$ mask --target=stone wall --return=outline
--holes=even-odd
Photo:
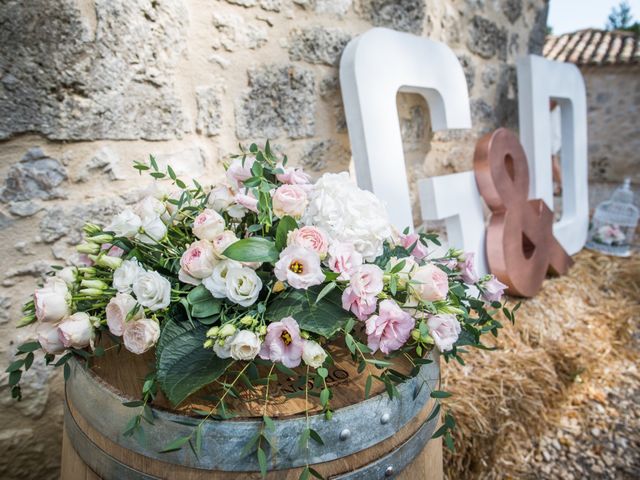
[[[340,93],[337,64],[348,40],[374,26],[384,26],[444,41],[456,52],[465,68],[472,102],[473,131],[432,133],[426,104],[419,96],[398,94],[398,107],[411,185],[420,177],[469,169],[477,136],[500,125],[515,127],[517,117],[515,57],[542,49],[547,11],[546,0],[24,0],[0,1],[0,183],[0,254],[3,259],[0,300],[0,359],[7,364],[17,343],[30,337],[33,331],[12,329],[20,308],[50,263],[65,264],[71,257],[84,218],[104,219],[145,193],[130,163],[154,153],[160,162],[170,162],[178,172],[207,182],[222,174],[225,157],[239,144],[271,138],[277,149],[315,174],[349,168],[350,150]],[[56,478],[59,460],[62,384],[59,373],[53,373],[38,360],[25,379],[25,401],[11,402],[6,387],[0,387],[0,479]]]
[[[636,190],[636,203],[640,204],[640,141],[640,122],[637,115],[640,110],[640,65],[625,66],[587,67],[581,69],[586,84],[588,111],[588,143],[590,186],[590,201],[592,209],[600,201],[607,198],[613,190],[627,177],[631,178]]]

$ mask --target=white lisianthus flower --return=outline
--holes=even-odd
[[[316,342],[311,340],[305,340],[303,347],[302,358],[305,363],[309,366],[313,368],[318,368],[322,366],[327,356],[327,354],[323,348]]]
[[[77,267],[73,266],[68,266],[56,272],[55,277],[61,279],[69,286],[73,285],[77,281],[78,272]]]
[[[226,277],[229,270],[235,268],[242,268],[242,263],[232,260],[222,260],[214,267],[212,275],[202,280],[202,283],[210,292],[215,298],[226,298]]]
[[[157,343],[160,335],[160,327],[157,321],[151,319],[144,318],[126,323],[123,337],[123,342],[126,349],[135,354],[143,354]]]
[[[165,308],[170,304],[171,286],[170,282],[156,271],[147,271],[138,276],[133,286],[133,291],[138,302],[143,306],[148,308],[153,311],[159,310]]]
[[[346,172],[337,174],[325,173],[316,183],[310,194],[310,200],[302,221],[307,225],[313,225],[324,230],[332,240],[353,245],[356,250],[368,261],[372,261],[383,253],[383,242],[391,233],[391,227],[385,207],[373,193],[358,188],[351,180]]]
[[[275,264],[274,272],[278,280],[283,281],[287,281],[293,288],[300,289],[306,289],[312,286],[321,284],[324,280],[325,276],[320,265],[320,258],[316,252],[299,246],[288,246],[280,254],[279,260]]]
[[[450,351],[457,340],[461,331],[461,326],[455,315],[449,314],[440,314],[429,317],[427,324],[430,334],[439,350],[442,352]]]
[[[58,326],[58,332],[60,340],[65,348],[83,348],[89,346],[94,334],[93,327],[90,317],[86,312],[77,312],[63,320]]]
[[[167,227],[160,217],[150,217],[144,221],[141,226],[141,231],[134,237],[139,241],[146,244],[154,244],[159,242],[163,239],[167,232]]]
[[[154,218],[168,218],[166,207],[163,202],[152,196],[146,196],[135,205],[134,210],[137,215],[142,219],[143,223]]]
[[[205,209],[194,219],[194,223],[192,229],[193,234],[199,239],[212,241],[219,235],[224,232],[225,226],[225,222],[223,218],[219,213],[212,209]]]
[[[43,287],[35,290],[34,296],[35,314],[39,322],[57,322],[69,314],[69,305],[71,298],[67,285],[64,280],[54,277],[48,279]]]
[[[133,210],[128,208],[123,211],[114,217],[111,222],[106,228],[107,231],[113,231],[118,237],[132,238],[138,233],[142,224],[142,219]]]
[[[131,258],[133,259],[124,260],[120,266],[114,271],[112,285],[119,293],[131,293],[133,284],[140,275],[145,272],[144,268],[141,266],[136,258]]]
[[[65,347],[60,339],[57,326],[50,323],[39,323],[36,329],[37,339],[45,353],[55,355],[61,353],[65,350]]]
[[[222,359],[226,359],[231,357],[231,344],[235,335],[224,339],[217,340],[214,344],[213,347],[214,352],[218,357]]]
[[[234,360],[242,360],[246,361],[253,360],[258,354],[261,347],[261,343],[258,337],[254,332],[247,330],[240,330],[229,343],[230,355]]]
[[[137,303],[135,299],[128,293],[117,293],[115,297],[112,297],[106,307],[106,319],[109,330],[113,335],[122,336],[124,332],[128,314],[136,307]],[[136,320],[143,317],[144,313],[143,309],[139,308],[135,315],[129,320]]]
[[[225,280],[226,288],[226,298],[233,302],[245,307],[252,305],[257,299],[262,287],[262,281],[252,268],[244,267],[240,268],[232,268],[227,272]]]

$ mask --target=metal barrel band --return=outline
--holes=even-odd
[[[388,478],[392,478],[405,469],[418,455],[425,447],[432,435],[439,420],[439,415],[433,418],[424,422],[416,432],[402,444],[388,454],[373,462],[354,471],[339,475],[330,477],[330,480],[380,480]]]
[[[127,399],[114,392],[100,379],[76,361],[72,361],[71,376],[66,385],[66,393],[74,407],[93,429],[125,448],[145,456],[161,461],[198,469],[224,471],[260,471],[256,455],[238,456],[249,438],[261,429],[263,421],[247,420],[213,421],[204,423],[202,453],[198,458],[182,455],[178,452],[158,453],[171,441],[189,434],[198,422],[194,418],[192,427],[183,423],[191,422],[191,418],[154,408],[155,426],[147,431],[147,445],[143,446],[131,437],[124,437],[122,433],[132,414],[131,409],[122,405]],[[430,391],[434,389],[439,381],[439,365],[436,357],[433,363],[422,365],[419,375],[397,386],[401,397],[390,399],[383,393],[356,404],[335,410],[332,421],[325,420],[323,415],[310,416],[311,427],[324,439],[324,445],[312,445],[309,457],[310,464],[328,462],[365,450],[386,440],[414,419],[425,407],[430,399]],[[272,437],[277,441],[277,453],[269,458],[269,470],[282,470],[305,466],[306,458],[299,451],[299,438],[306,425],[306,421],[303,417],[278,420]]]
[[[162,480],[157,477],[148,475],[122,463],[93,442],[79,427],[71,412],[67,403],[65,401],[64,410],[64,418],[65,430],[71,445],[75,451],[87,466],[101,478],[108,480]]]

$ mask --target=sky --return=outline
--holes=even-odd
[[[604,28],[609,14],[612,8],[618,6],[620,0],[550,0],[550,6],[548,20],[548,25],[551,26],[555,35],[592,27],[597,28]],[[631,12],[634,21],[640,21],[640,0],[627,0],[631,8]]]

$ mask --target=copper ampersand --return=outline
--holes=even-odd
[[[507,129],[501,128],[482,137],[476,145],[474,160],[475,177],[480,192],[492,213],[486,236],[487,258],[490,270],[499,280],[507,285],[510,294],[531,298],[539,291],[547,273],[565,274],[573,262],[553,234],[553,213],[541,199],[529,200],[529,175],[526,155],[516,135]]]

